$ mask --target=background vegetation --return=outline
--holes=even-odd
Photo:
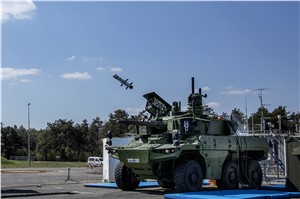
[[[89,123],[87,120],[83,120],[81,124],[76,124],[71,120],[59,119],[51,123],[47,123],[46,129],[30,129],[30,142],[31,156],[36,157],[33,165],[37,165],[39,161],[58,161],[54,164],[59,165],[59,162],[69,161],[76,162],[86,161],[88,156],[102,156],[102,152],[103,146],[102,139],[106,137],[108,131],[112,132],[114,137],[121,137],[128,133],[134,133],[134,128],[131,126],[126,126],[117,122],[119,120],[129,119],[128,113],[124,110],[119,109],[109,115],[109,120],[105,123],[98,116]],[[296,132],[299,124],[300,113],[288,113],[285,106],[280,106],[271,112],[264,108],[258,109],[256,113],[247,118],[239,109],[234,109],[230,115],[223,113],[223,117],[231,118],[238,122],[242,130],[247,121],[251,133],[260,133],[261,110],[263,112],[266,122],[266,130],[279,133],[278,115],[281,115],[281,133],[292,132]],[[21,161],[8,161],[13,156],[28,156],[28,130],[22,126],[17,127],[16,125],[12,127],[1,124],[1,155],[7,159],[1,159],[2,164],[15,166]],[[137,119],[143,117],[143,111],[138,115],[130,117]],[[207,110],[212,113],[212,109]],[[254,132],[252,132],[252,123]]]
[[[71,162],[53,161],[32,161],[30,164],[30,168],[56,168],[75,167],[85,167],[87,166],[86,162]],[[29,166],[29,165],[28,161],[9,160],[3,157],[1,157],[1,167],[2,169],[15,168],[28,168]]]

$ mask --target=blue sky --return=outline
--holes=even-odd
[[[155,91],[171,104],[174,101],[179,101],[186,107],[187,97],[190,93],[190,79],[194,75],[196,88],[203,87],[208,97],[204,102],[213,108],[217,114],[229,113],[236,107],[245,113],[245,99],[247,98],[248,115],[257,111],[260,106],[257,88],[270,88],[263,92],[263,101],[271,112],[280,105],[287,106],[288,111],[299,112],[299,2],[96,2],[33,2],[29,1],[21,3],[11,3],[3,2],[1,32],[1,69],[2,77],[1,120],[6,126],[15,124],[27,127],[27,104],[30,103],[31,127],[39,129],[46,128],[48,122],[53,122],[58,119],[65,119],[80,123],[86,118],[90,123],[97,116],[104,120],[117,109],[124,109],[130,114],[136,114],[144,108],[145,101],[142,95],[149,92]],[[126,90],[111,76],[115,73],[133,82],[134,88]]]

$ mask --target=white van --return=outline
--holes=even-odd
[[[101,157],[89,157],[88,159],[87,166],[92,167],[99,167],[103,165],[103,158]]]

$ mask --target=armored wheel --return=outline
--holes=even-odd
[[[159,186],[163,188],[174,188],[175,186],[174,182],[172,181],[168,181],[160,179],[158,181]]]
[[[257,189],[261,187],[262,183],[262,172],[260,164],[255,160],[253,160],[248,164],[248,168],[247,175],[249,183],[249,187],[253,189]]]
[[[239,186],[239,173],[237,163],[234,161],[228,161],[224,166],[222,172],[221,179],[219,179],[216,181],[219,189],[237,189]]]
[[[175,171],[174,177],[174,181],[176,188],[179,192],[184,192],[197,191],[201,190],[202,186],[203,177],[203,173],[201,165],[197,162],[193,160],[185,160],[178,165]]]
[[[125,191],[130,191],[135,190],[138,186],[140,181],[138,177],[132,172],[130,168],[129,168],[121,162],[119,162],[115,170],[115,181],[118,187],[119,188]]]

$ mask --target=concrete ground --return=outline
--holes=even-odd
[[[103,188],[85,187],[84,185],[88,183],[97,183],[102,182],[102,169],[98,168],[94,169],[93,173],[91,173],[90,169],[82,168],[70,168],[70,176],[68,173],[68,168],[42,168],[38,169],[35,168],[31,169],[1,169],[1,198],[11,198],[9,197],[18,198],[69,198],[75,199],[86,198],[112,198],[116,199],[121,198],[142,198],[147,199],[160,198],[164,198],[163,196],[166,192],[166,190],[159,188],[149,188],[137,189],[137,191],[131,192],[125,192],[115,188]]]
[[[102,168],[96,168],[92,173],[90,169],[84,168],[65,168],[34,168],[30,169],[1,169],[1,198],[7,198],[11,197],[16,198],[58,198],[69,198],[73,199],[94,198],[111,198],[118,199],[143,198],[145,199],[164,198],[164,194],[173,192],[172,190],[164,189],[159,187],[153,188],[142,188],[135,191],[126,192],[115,188],[107,188],[85,187],[84,185],[88,183],[97,183],[102,182]],[[284,184],[284,178],[277,179],[273,175],[272,184]],[[202,189],[205,190],[215,189],[217,188],[207,186]]]

